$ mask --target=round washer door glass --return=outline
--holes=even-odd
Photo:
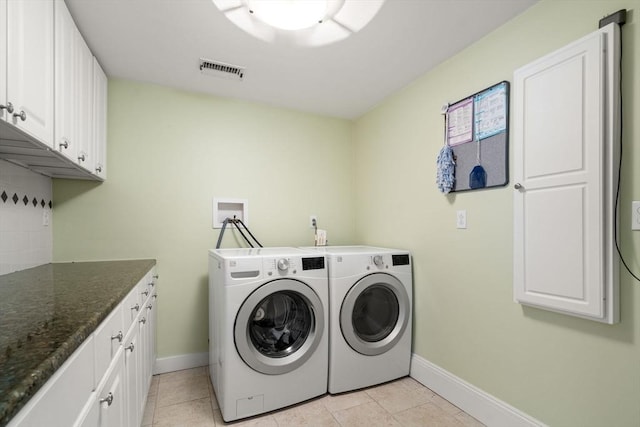
[[[261,300],[251,314],[248,326],[250,339],[254,347],[262,354],[268,357],[284,357],[295,352],[303,345],[314,325],[313,312],[302,296],[295,292],[283,291],[271,294]]]
[[[340,323],[343,335],[347,343],[356,351],[365,355],[379,355],[391,349],[400,339],[406,328],[410,312],[410,303],[407,292],[401,282],[393,276],[385,273],[374,273],[359,280],[348,292],[344,298],[340,314]]]
[[[324,320],[322,303],[314,291],[307,285],[299,281],[290,279],[279,279],[265,284],[252,293],[244,302],[237,314],[234,333],[237,350],[244,362],[256,371],[267,374],[283,374],[299,367],[313,354],[321,339],[324,326]]]

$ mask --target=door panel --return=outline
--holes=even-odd
[[[587,61],[585,57],[587,52],[580,52],[579,54],[549,68],[545,68],[526,78],[524,84],[526,108],[524,112],[524,141],[535,141],[535,143],[524,145],[524,165],[526,178],[530,179],[584,170],[585,131],[582,126],[571,126],[572,123],[583,123],[583,115],[591,100],[586,98],[583,88],[588,83],[595,83],[585,81],[587,77],[585,68]],[[597,54],[597,43],[588,53],[592,55]]]
[[[615,107],[616,80],[614,51],[618,28],[607,27],[516,71],[514,75],[514,177],[517,184],[514,193],[514,297],[517,302],[614,323],[618,313],[611,300],[617,293],[617,263],[614,259],[612,234],[614,184],[617,171],[617,157],[612,146],[619,143],[614,137],[617,124],[607,110]]]
[[[372,356],[382,354],[393,348],[402,336],[407,326],[411,313],[411,306],[407,291],[402,283],[394,276],[384,273],[375,273],[364,277],[357,281],[346,294],[340,309],[340,326],[344,339],[352,349],[362,354]]]
[[[584,194],[585,186],[580,186],[534,190],[527,193],[527,201],[529,205],[525,219],[525,283],[527,293],[579,300],[585,299],[585,284],[586,270],[585,261],[588,256],[585,252],[583,233],[585,221],[584,214]],[[566,250],[565,245],[553,246],[548,245],[549,235],[561,242],[572,242],[579,250]],[[562,206],[562,209],[553,209],[552,206]],[[527,221],[528,217],[536,220]]]

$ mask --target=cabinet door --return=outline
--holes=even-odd
[[[7,69],[6,65],[7,51],[7,0],[0,0],[0,59],[2,61],[3,66],[0,66],[0,105],[6,106],[7,98],[6,86],[7,80]],[[0,119],[4,120],[8,120],[8,112],[3,107],[0,111]]]
[[[149,283],[149,287],[151,292],[149,302],[147,305],[148,315],[148,331],[149,343],[148,350],[149,348],[147,363],[147,374],[149,383],[150,384],[154,369],[156,360],[156,335],[157,331],[158,289],[158,276],[154,268],[151,272],[151,279]]]
[[[94,173],[103,179],[106,179],[107,155],[107,86],[108,84],[106,76],[96,59],[94,57],[93,62],[93,128],[94,135],[92,139],[95,145],[94,149],[95,155],[95,168]]]
[[[142,347],[140,343],[139,330],[137,324],[133,324],[125,341],[124,353],[125,365],[125,375],[126,381],[125,386],[127,403],[126,418],[126,425],[132,426],[136,426],[140,424],[142,413],[139,408],[140,392],[141,385],[139,380],[139,376]]]
[[[54,48],[54,13],[53,0],[31,1],[7,0],[7,101],[14,105],[14,114],[8,117],[13,124],[53,148],[54,111],[54,62],[53,58]]]
[[[96,385],[100,382],[111,363],[124,342],[126,331],[123,327],[123,305],[121,302],[98,327],[94,333],[95,351],[95,365]]]
[[[94,351],[93,340],[91,336],[74,352],[35,395],[31,399],[27,404],[9,424],[10,427],[39,427],[43,426],[60,427],[66,427],[71,425],[81,412],[84,404],[90,396],[93,389]]]
[[[147,325],[146,329],[147,347],[146,360],[145,364],[146,370],[145,378],[147,382],[147,386],[150,385],[151,378],[153,374],[153,369],[155,362],[156,354],[155,347],[156,343],[155,341],[157,304],[156,300],[157,294],[154,292],[148,302],[146,307],[147,313]]]
[[[98,391],[96,404],[100,406],[98,427],[120,427],[125,426],[126,403],[125,376],[124,354],[121,348],[116,358],[111,366],[105,381]]]
[[[138,384],[139,382],[138,407],[139,413],[143,414],[150,382],[148,374],[149,370],[149,352],[150,338],[149,334],[150,326],[148,309],[147,311],[146,307],[138,322],[139,330],[139,339],[141,350],[139,356],[139,361]],[[144,304],[148,306],[148,301]]]
[[[77,126],[75,118],[76,113],[75,48],[77,28],[63,0],[56,0],[55,6],[55,129],[54,148],[73,161],[77,162],[77,142],[76,133]]]
[[[618,122],[616,118],[618,78],[618,26],[611,25],[516,71],[514,75],[515,99],[514,137],[515,179],[519,185],[514,192],[514,295],[517,302],[610,323],[618,321],[617,306],[617,259],[613,242],[614,197],[617,174],[617,148],[619,143],[616,132]]]
[[[100,406],[98,403],[98,396],[94,391],[89,399],[80,415],[76,421],[73,425],[73,427],[98,427],[100,420]]]
[[[86,43],[79,32],[76,32],[76,68],[77,76],[76,80],[77,96],[78,94],[76,114],[78,138],[78,164],[94,174],[95,162],[93,150],[94,143],[93,142],[92,120],[93,106],[93,57]]]

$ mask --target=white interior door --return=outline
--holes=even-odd
[[[619,28],[613,24],[577,41],[514,72],[514,157],[515,163],[514,218],[514,297],[517,302],[611,323],[618,321],[617,302],[617,274],[618,266],[613,239],[613,215],[617,165],[617,115]]]

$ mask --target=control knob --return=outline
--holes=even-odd
[[[380,255],[376,255],[373,257],[373,261],[376,266],[380,267],[384,264],[383,259],[384,258]]]
[[[284,259],[279,259],[277,262],[277,268],[281,271],[287,271],[289,267],[289,262],[288,260],[283,258]]]

